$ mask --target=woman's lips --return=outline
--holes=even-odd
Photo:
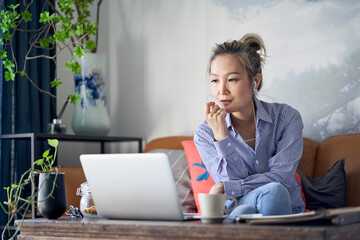
[[[221,100],[220,102],[224,105],[230,104],[231,102],[231,100]]]

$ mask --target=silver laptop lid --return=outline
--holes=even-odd
[[[87,180],[89,184],[98,214],[100,217],[116,219],[142,219],[165,220],[182,220],[183,217],[179,202],[178,195],[174,181],[170,165],[166,154],[162,153],[136,153],[131,154],[84,154],[79,157]]]

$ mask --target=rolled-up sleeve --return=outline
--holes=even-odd
[[[196,130],[194,137],[194,141],[197,148],[203,161],[207,168],[215,183],[222,182],[226,180],[238,178],[240,176],[244,178],[248,176],[248,172],[246,167],[239,154],[236,150],[235,146],[232,140],[229,135],[224,139],[215,143],[214,139],[213,134],[210,128],[205,123]],[[229,163],[233,162],[237,162],[236,169],[240,169],[241,173],[233,169],[234,165]]]

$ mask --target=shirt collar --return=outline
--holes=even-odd
[[[257,110],[257,118],[260,120],[266,121],[272,123],[274,122],[272,120],[268,113],[263,106],[262,102],[254,96],[254,100]]]
[[[257,120],[261,120],[266,121],[272,123],[273,123],[272,119],[271,118],[268,114],[264,107],[263,106],[261,101],[254,96],[253,98],[255,103],[257,115]],[[232,128],[233,128],[231,122],[231,118],[229,113],[228,112],[225,118],[226,124],[227,124],[227,128],[231,127]]]
[[[230,113],[227,113],[225,119],[227,126],[227,128],[232,127]]]

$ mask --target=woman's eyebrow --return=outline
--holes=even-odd
[[[225,75],[229,75],[236,74],[240,75],[243,73],[237,72],[228,72],[230,73],[226,73]],[[218,76],[218,74],[212,73],[209,74],[212,76]]]
[[[230,72],[225,75],[237,74],[240,75],[243,73],[237,72]]]

